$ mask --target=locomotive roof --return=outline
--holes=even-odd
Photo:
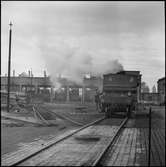
[[[104,76],[111,75],[116,75],[118,74],[127,75],[125,74],[130,75],[140,75],[140,71],[119,71],[121,72],[113,73],[104,74]]]
[[[164,78],[166,77],[163,77],[157,80],[159,81],[156,82],[159,82],[166,79]]]

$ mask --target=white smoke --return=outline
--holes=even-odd
[[[123,66],[117,61],[119,60],[105,60],[105,63],[97,63],[93,55],[85,51],[83,51],[79,48],[75,48],[71,47],[65,43],[63,42],[58,42],[58,43],[50,45],[46,44],[41,47],[40,46],[42,57],[44,58],[46,65],[46,67],[53,83],[56,88],[60,88],[60,83],[58,83],[57,78],[59,74],[69,79],[70,80],[80,84],[83,80],[83,78],[86,74],[90,74],[94,76],[101,76],[105,73],[115,73],[119,71],[123,70]]]
[[[108,60],[104,63],[98,64],[93,64],[92,73],[92,75],[102,76],[103,74],[110,73],[116,73],[120,71],[124,70],[122,65],[120,64],[118,60]]]

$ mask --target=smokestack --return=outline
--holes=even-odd
[[[31,68],[31,75],[29,76],[33,77],[32,70]]]
[[[47,77],[46,72],[44,69],[44,77]]]
[[[13,77],[15,77],[15,70],[13,70]]]
[[[30,77],[30,69],[28,72],[28,76]]]

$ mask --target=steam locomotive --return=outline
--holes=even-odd
[[[131,111],[136,110],[140,97],[141,81],[141,76],[140,71],[121,71],[113,75],[112,73],[103,75],[103,92],[101,104],[101,110],[106,113],[106,116],[109,117],[115,115],[119,113],[123,115],[127,115],[130,116],[131,112]]]

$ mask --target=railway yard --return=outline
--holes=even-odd
[[[165,92],[164,35],[165,7],[163,1],[155,2],[102,2],[59,2],[16,2],[7,2],[2,2],[2,67],[0,92],[1,96],[1,166],[149,166],[165,166]]]
[[[25,118],[25,113],[14,113],[9,119],[9,115],[3,114],[1,124],[2,135],[1,146],[2,166],[9,166],[13,165],[24,166],[92,166],[100,165],[105,166],[148,166],[148,136],[149,132],[148,123],[149,119],[148,115],[149,111],[149,107],[141,111],[134,117],[128,118],[130,119],[120,117],[114,118],[105,118],[105,115],[96,111],[95,106],[91,104],[84,105],[78,104],[56,104],[47,103],[35,105],[34,109]],[[165,108],[162,106],[152,106],[152,119],[151,126],[152,124],[151,139],[151,166],[165,166]],[[33,122],[31,118],[35,118],[35,115],[41,116],[44,120]],[[21,120],[23,117],[30,121]]]

